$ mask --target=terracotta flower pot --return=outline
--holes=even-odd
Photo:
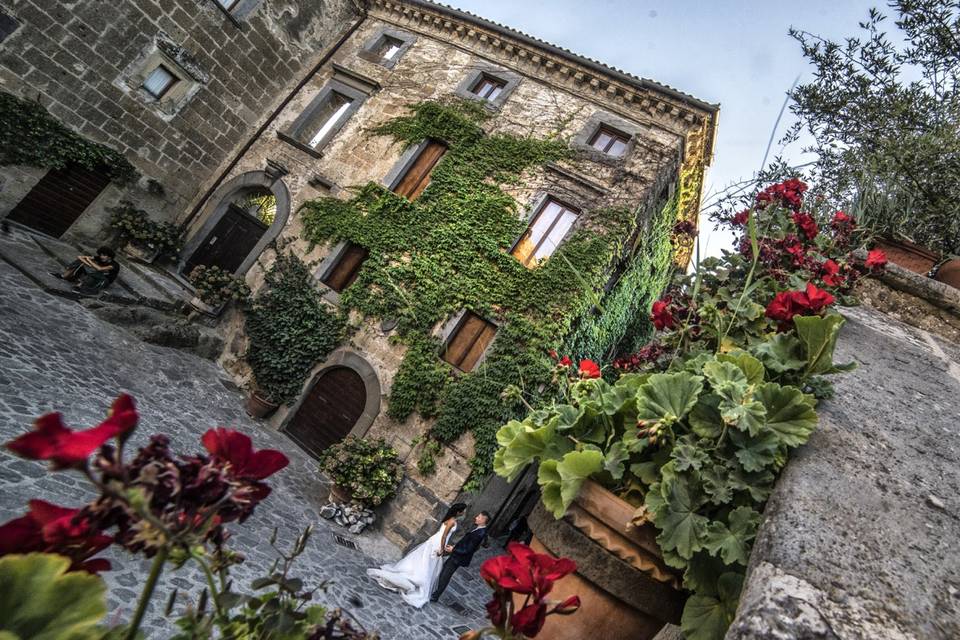
[[[875,247],[883,250],[889,261],[916,273],[927,274],[940,259],[937,254],[923,247],[910,242],[884,238],[877,240]]]
[[[215,306],[206,303],[195,295],[188,303],[195,309],[203,313],[212,317],[217,317],[223,308],[223,305]]]
[[[155,249],[144,248],[132,243],[127,243],[123,250],[126,255],[138,261],[146,263],[152,263],[157,258],[159,251]]]
[[[336,483],[332,483],[331,486],[329,496],[329,501],[340,504],[351,502],[351,494],[347,489]]]
[[[268,416],[277,409],[278,405],[260,396],[256,392],[252,392],[248,397],[246,404],[246,410],[247,414],[254,418],[261,419]]]
[[[960,258],[955,258],[943,264],[937,271],[933,279],[949,285],[960,290]]]
[[[606,640],[643,640],[654,637],[666,623],[679,623],[684,600],[680,587],[680,575],[665,564],[655,540],[656,530],[651,526],[627,527],[635,508],[595,483],[587,481],[565,517],[558,521],[539,503],[528,520],[535,535],[531,545],[536,551],[573,559],[578,565],[577,572],[557,582],[549,598],[561,601],[570,595],[579,595],[582,603],[580,610],[571,616],[552,616],[547,619],[542,636],[554,640],[580,640],[584,638],[602,638]]]

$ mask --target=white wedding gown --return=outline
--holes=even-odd
[[[377,569],[368,569],[367,574],[376,579],[381,586],[392,591],[398,591],[403,599],[412,606],[420,608],[428,601],[436,585],[444,558],[436,553],[441,549],[441,539],[444,534],[444,527],[441,523],[440,529],[427,540],[415,548],[397,563],[384,565]],[[449,544],[457,527],[455,522],[450,530],[445,543]]]

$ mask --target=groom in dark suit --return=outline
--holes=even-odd
[[[460,539],[455,546],[447,545],[445,550],[449,556],[442,568],[436,588],[430,598],[431,602],[437,602],[440,596],[446,588],[454,572],[461,566],[469,566],[476,551],[486,538],[486,527],[490,517],[486,511],[482,511],[473,519],[476,527]]]

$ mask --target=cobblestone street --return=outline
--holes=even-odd
[[[409,640],[458,637],[454,627],[479,627],[488,590],[477,574],[482,552],[469,571],[459,571],[439,604],[429,604],[417,612],[395,595],[378,588],[365,574],[366,568],[397,558],[400,552],[376,533],[354,536],[317,516],[327,493],[316,472],[314,462],[283,435],[262,428],[243,413],[243,396],[215,364],[176,350],[148,345],[117,327],[102,322],[77,303],[42,292],[4,261],[0,261],[0,406],[0,439],[6,441],[28,429],[35,417],[47,411],[61,410],[69,427],[88,427],[101,421],[112,399],[122,390],[135,396],[142,419],[132,444],[141,445],[149,434],[161,432],[171,436],[174,450],[189,453],[200,450],[199,436],[208,428],[220,425],[235,427],[251,435],[257,448],[269,447],[283,450],[292,459],[289,467],[269,480],[275,491],[242,528],[234,526],[233,548],[245,554],[248,561],[235,571],[235,584],[242,587],[267,570],[275,556],[267,543],[274,525],[280,527],[278,546],[288,548],[302,528],[312,523],[317,527],[307,552],[300,559],[293,573],[308,582],[329,580],[333,583],[320,600],[348,609],[369,629],[377,629],[384,639]],[[42,464],[20,459],[4,450],[0,452],[0,522],[23,514],[27,500],[39,497],[64,506],[76,506],[90,495],[77,474],[47,472]],[[109,585],[109,619],[129,619],[148,565],[123,552],[109,554],[115,570],[103,574]],[[171,630],[161,611],[170,589],[197,593],[200,576],[186,569],[163,574],[162,588],[148,614],[145,630],[149,638],[168,638]],[[355,540],[361,550],[354,550],[335,543],[336,535]],[[450,606],[457,601],[467,608],[462,614]]]

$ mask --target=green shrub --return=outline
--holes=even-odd
[[[378,506],[395,494],[403,475],[403,464],[396,451],[382,439],[374,440],[364,438],[348,437],[341,442],[334,445],[323,452],[320,458],[320,469],[331,477],[335,483],[349,492],[353,500],[370,507]]]

